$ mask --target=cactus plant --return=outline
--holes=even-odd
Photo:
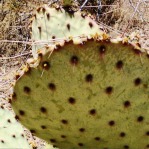
[[[21,124],[17,121],[12,113],[12,112],[9,111],[3,108],[5,107],[1,106],[0,111],[0,148],[6,149],[11,148],[23,148],[30,149],[31,147],[28,143],[25,137],[23,128]]]
[[[37,55],[39,49],[40,49],[46,45],[52,45],[56,43],[60,43],[63,45],[65,40],[72,38],[74,43],[80,42],[80,40],[79,36],[87,36],[91,38],[91,37],[95,35],[99,36],[100,35],[104,32],[100,30],[98,25],[89,15],[87,16],[84,14],[78,11],[72,14],[71,13],[67,13],[64,9],[60,8],[50,8],[46,5],[43,7],[38,8],[36,12],[32,21],[32,40],[34,41],[38,41],[38,44],[33,45],[32,51],[34,58],[37,58],[38,53]],[[76,37],[74,38],[71,37]]]
[[[109,40],[92,39],[92,38],[81,44],[73,44],[72,41],[65,42],[63,46],[58,45],[54,48],[52,47],[45,47],[39,54],[38,61],[39,65],[35,68],[30,68],[27,64],[26,71],[21,78],[15,84],[12,102],[12,106],[20,121],[24,126],[30,129],[33,134],[43,139],[61,149],[80,149],[78,148],[89,149],[93,148],[100,149],[108,148],[113,149],[126,149],[130,148],[135,149],[147,149],[149,145],[149,69],[148,65],[149,61],[149,57],[147,53],[126,43],[124,44],[120,41],[116,43],[113,43]]]

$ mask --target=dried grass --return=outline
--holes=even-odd
[[[5,100],[11,98],[11,94],[12,92],[11,87],[14,82],[15,73],[21,66],[25,64],[26,60],[31,56],[31,47],[30,32],[29,28],[30,19],[33,14],[33,10],[40,5],[44,3],[49,4],[55,1],[41,0],[35,0],[31,1],[27,0],[1,0],[0,7],[1,11],[0,20],[0,29],[1,27],[0,34],[0,105],[5,105],[11,108],[9,102]],[[98,6],[96,1],[90,1],[88,0],[86,5],[82,8],[90,12],[95,16],[96,16],[98,21],[102,28],[111,34],[111,36],[126,36],[133,32],[139,34],[140,38],[140,43],[142,48],[149,49],[149,0],[112,0],[114,1],[106,0],[101,0],[101,13],[97,15],[97,10]],[[44,145],[44,142],[32,136],[29,131],[25,130],[29,140],[29,142],[35,144],[39,148]],[[75,1],[80,5],[83,5],[84,0]]]

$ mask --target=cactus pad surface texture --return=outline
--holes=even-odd
[[[24,126],[30,129],[33,134],[43,139],[61,149],[149,149],[149,55],[145,52],[135,49],[130,45],[119,43],[94,39],[90,39],[82,44],[74,44],[70,41],[65,43],[63,46],[55,46],[58,48],[46,47],[39,55],[39,65],[35,68],[29,68],[16,83],[12,99],[12,106],[20,121]]]
[[[72,39],[74,43],[76,43],[80,42],[79,37],[80,36],[85,36],[91,37],[96,35],[100,35],[104,32],[99,29],[99,25],[92,19],[90,15],[87,15],[80,12],[79,11],[75,12],[69,12],[69,13],[62,8],[51,8],[45,5],[44,7],[39,7],[36,11],[36,12],[32,21],[32,39],[33,41],[37,41],[39,42],[32,46],[32,52],[34,57],[37,58],[38,54],[37,54],[40,49],[46,45],[53,45],[57,43],[61,43],[61,45],[63,45],[65,40]]]
[[[14,116],[10,111],[3,108],[3,106],[1,106],[0,109],[0,149],[17,148],[22,148],[31,149],[31,145],[30,147],[29,145],[26,138],[25,137],[23,128],[21,124],[16,120]]]

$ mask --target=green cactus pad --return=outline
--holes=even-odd
[[[3,108],[3,106],[1,106],[0,109],[0,149],[17,148],[31,149],[31,145],[30,147],[25,137],[24,132],[22,125],[18,122],[17,121],[12,113],[12,112],[9,111]]]
[[[21,123],[26,127],[30,129],[33,134],[51,143],[55,146],[61,149],[143,149],[147,149],[149,145],[149,57],[146,53],[136,49],[129,45],[125,45],[120,42],[118,43],[114,43],[107,41],[88,40],[88,41],[82,44],[75,45],[71,42],[65,43],[63,47],[57,46],[57,49],[47,48],[45,51],[50,51],[44,53],[44,50],[39,55],[40,61],[37,68],[30,68],[24,74],[15,84],[12,105]]]
[[[69,13],[64,10],[65,9],[59,8],[50,8],[46,5],[43,7],[38,8],[32,21],[32,40],[36,42],[36,43],[32,48],[32,53],[35,59],[39,55],[37,54],[40,49],[46,45],[53,45],[57,43],[61,43],[61,45],[63,45],[65,40],[72,38],[74,43],[76,43],[80,42],[80,36],[88,36],[88,38],[93,36],[98,35],[98,36],[103,34],[103,31],[100,30],[98,24],[90,17],[92,16],[87,16],[82,13],[78,11],[74,13]]]
[[[44,149],[59,149],[57,148],[52,146],[51,144],[47,143],[46,142]]]

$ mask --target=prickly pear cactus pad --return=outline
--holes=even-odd
[[[18,122],[17,121],[11,112],[7,110],[2,107],[0,109],[0,149],[17,148],[31,149],[31,148],[28,143],[24,135],[24,131],[22,125]]]
[[[71,42],[65,43],[64,47],[59,46],[53,51],[53,49],[49,48],[49,52],[39,54],[40,62],[37,68],[30,68],[24,74],[16,83],[13,94],[12,105],[21,123],[25,126],[30,129],[33,134],[51,143],[55,146],[61,149],[143,149],[147,149],[149,146],[149,68],[149,57],[146,53],[136,49],[129,45],[124,45],[121,43],[112,43],[108,41],[89,40],[82,44],[75,45]]]
[[[101,35],[104,33],[99,28],[98,24],[92,19],[91,20],[91,16],[86,16],[82,13],[78,11],[76,12],[69,13],[64,10],[65,9],[59,8],[51,8],[45,5],[44,7],[40,7],[38,8],[32,21],[32,40],[36,42],[32,49],[32,53],[35,59],[39,55],[37,54],[39,49],[40,49],[46,45],[52,45],[56,43],[59,43],[64,44],[64,41],[69,39],[70,38],[74,39],[73,40],[73,42],[76,43],[80,42],[80,36],[85,36],[91,37],[95,35]],[[74,38],[71,37],[76,37]]]

